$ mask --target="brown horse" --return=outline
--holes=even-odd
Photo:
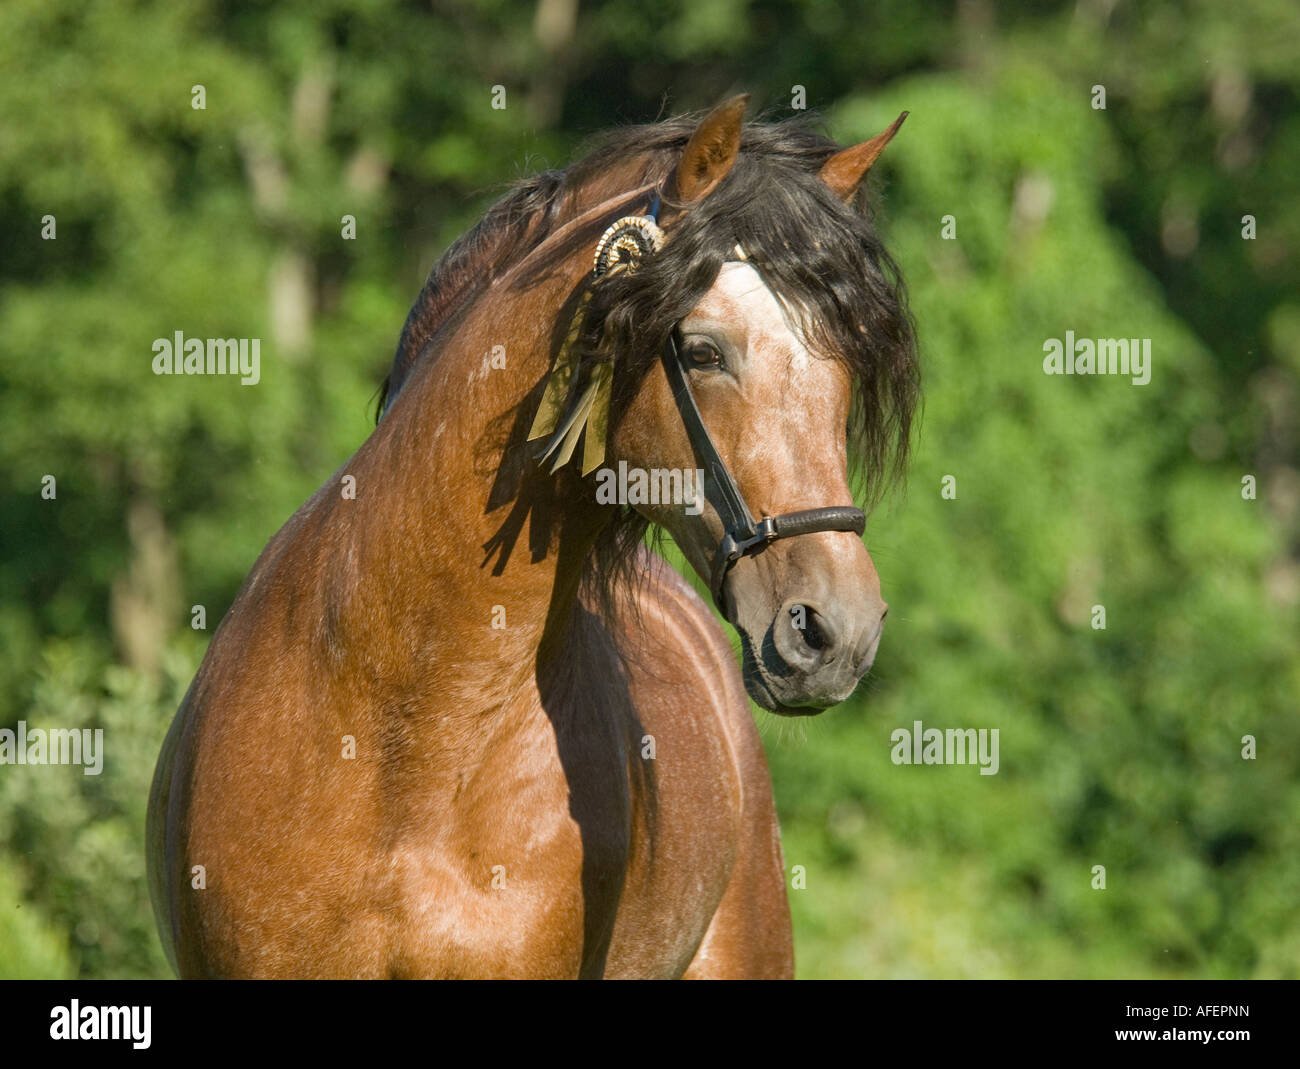
[[[845,150],[798,122],[745,123],[743,96],[707,114],[611,132],[579,163],[523,181],[439,261],[407,320],[375,433],[271,540],[222,623],[163,744],[149,805],[150,887],[164,943],[181,977],[791,977],[791,929],[772,786],[745,695],[778,714],[810,714],[846,698],[873,661],[886,609],[849,489],[850,458],[861,459],[868,494],[902,466],[917,389],[915,350],[899,279],[862,209],[859,183],[896,129]],[[644,543],[648,524],[668,531],[742,637],[744,673],[707,604]],[[704,468],[703,495],[637,495],[612,504],[599,490],[613,470],[692,473]],[[551,437],[550,464],[538,464],[537,428]],[[583,469],[564,463],[581,437]]]

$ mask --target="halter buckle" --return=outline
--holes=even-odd
[[[725,533],[719,545],[719,557],[730,566],[742,557],[756,551],[779,537],[774,517],[765,517],[755,524],[754,533],[750,536],[737,538],[735,534],[729,531]]]

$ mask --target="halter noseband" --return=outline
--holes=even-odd
[[[677,407],[693,449],[705,472],[704,495],[718,513],[724,533],[712,563],[710,588],[716,606],[725,615],[723,588],[729,571],[741,557],[757,554],[776,540],[819,532],[851,532],[860,536],[865,529],[865,514],[853,506],[823,507],[770,516],[755,521],[733,477],[710,436],[689,385],[688,369],[677,347],[677,325],[673,326],[661,351],[661,360]],[[657,251],[664,238],[657,225],[661,199],[656,193],[647,216],[627,216],[612,224],[597,246],[595,278],[619,269],[634,270],[639,257]],[[559,447],[565,434],[570,442],[561,452],[557,465],[566,462],[576,442],[572,414],[541,455],[543,459]],[[577,409],[591,409],[594,386],[577,403]],[[539,411],[530,439],[542,433],[543,411]],[[623,258],[612,263],[610,252],[623,249]],[[737,245],[738,261],[746,259]],[[590,425],[584,433],[592,434]]]

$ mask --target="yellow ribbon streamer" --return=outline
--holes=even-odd
[[[604,461],[611,402],[613,371],[613,361],[605,361],[593,368],[591,388],[594,392],[585,433],[582,475],[586,476]]]
[[[531,441],[553,432],[563,413],[579,364],[576,343],[582,329],[586,308],[591,296],[589,289],[582,294],[559,352],[527,439]]]

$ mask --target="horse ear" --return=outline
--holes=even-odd
[[[730,171],[739,152],[743,117],[750,98],[749,94],[741,94],[726,101],[712,110],[702,121],[689,140],[675,169],[675,183],[677,198],[682,204],[691,204],[707,196]]]
[[[888,129],[870,140],[840,151],[829,158],[820,170],[820,176],[829,188],[846,202],[852,199],[862,180],[901,126],[909,113],[905,110]]]

